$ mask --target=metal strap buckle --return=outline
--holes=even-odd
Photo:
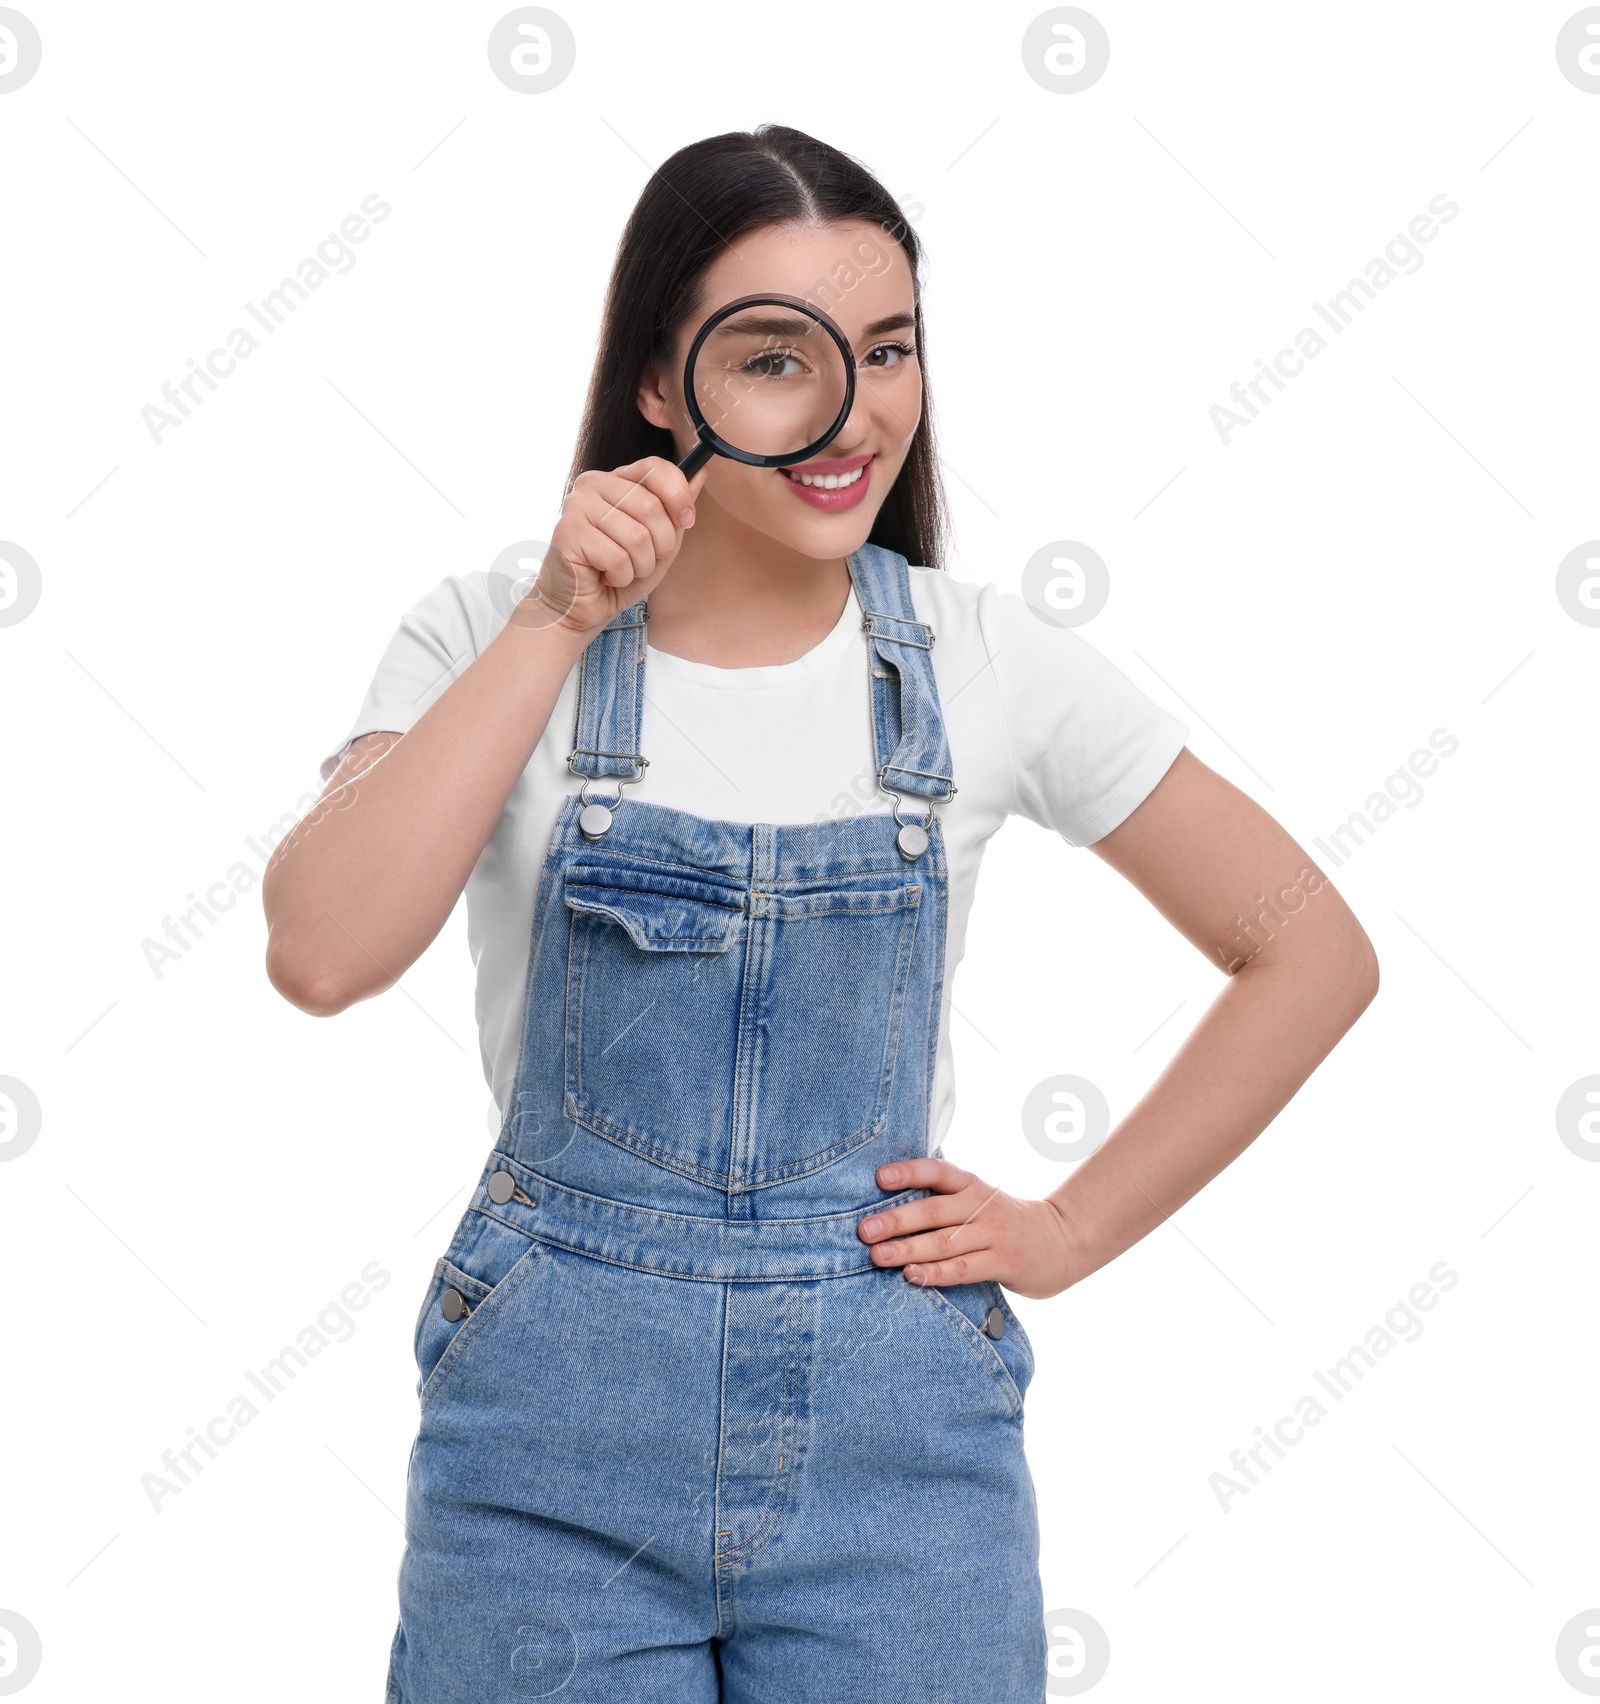
[[[579,773],[573,766],[572,759],[580,751],[593,755],[633,758],[640,772],[632,776],[591,777],[581,776],[577,797],[578,807],[578,826],[587,839],[594,840],[605,834],[611,826],[614,811],[621,803],[625,786],[636,783],[643,778],[643,770],[650,761],[639,754],[596,751],[591,748],[575,748],[568,758],[568,766],[575,774]],[[616,794],[608,803],[589,799],[587,789],[595,779],[615,782]]]
[[[920,820],[907,821],[901,816],[902,796],[891,789],[885,788],[893,800],[892,810],[895,822],[899,825],[895,843],[897,849],[907,861],[914,861],[927,849],[934,818],[933,800],[926,800],[926,815]]]
[[[643,769],[648,767],[649,759],[636,752],[613,751],[596,748],[587,748],[574,746],[567,759],[567,765],[572,774],[580,774],[573,764],[573,759],[580,754],[628,760],[636,766],[640,773],[626,777],[604,777],[599,779],[613,779],[630,783],[641,781]],[[586,780],[596,778],[582,777]]]
[[[952,777],[936,772],[923,771],[900,764],[886,763],[879,768],[876,778],[882,790],[894,794],[894,790],[887,785],[884,779],[885,775],[892,769],[901,774],[919,776],[947,783],[949,787],[948,798],[954,798],[959,790]]]
[[[917,628],[928,635],[926,641],[911,637],[901,637],[888,634],[877,634],[888,642],[910,644],[920,648],[931,649],[936,636],[932,628],[926,624],[914,619],[866,609],[863,613],[862,631],[871,632],[874,618]]]

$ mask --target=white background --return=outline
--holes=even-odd
[[[401,612],[446,574],[476,569],[554,522],[616,237],[652,166],[693,138],[773,118],[856,153],[908,207],[927,246],[928,365],[955,506],[958,575],[1016,590],[1027,557],[1052,539],[1084,540],[1109,564],[1111,600],[1083,634],[1193,727],[1192,748],[1311,845],[1363,807],[1437,727],[1460,748],[1342,865],[1314,851],[1377,944],[1383,990],[1353,1031],[1247,1155],[1141,1245],[1067,1295],[1019,1305],[1040,1360],[1025,1429],[1041,1505],[1045,1604],[1096,1620],[1111,1640],[1101,1699],[1563,1699],[1556,1635],[1600,1599],[1595,1552],[1593,1327],[1600,1172],[1558,1140],[1556,1101],[1597,1059],[1593,866],[1597,630],[1560,606],[1556,564],[1599,531],[1594,317],[1600,101],[1559,74],[1554,40],[1573,5],[1096,5],[1112,58],[1092,89],[1056,94],[1026,75],[1019,44],[1038,7],[562,4],[578,59],[559,88],[522,96],[491,76],[484,43],[506,5],[59,6],[29,1],[45,50],[38,75],[0,101],[5,346],[0,533],[38,560],[44,593],[32,616],[0,632],[4,831],[0,1068],[39,1096],[43,1134],[0,1172],[0,1266],[7,1300],[0,1604],[39,1629],[45,1659],[28,1699],[379,1697],[394,1620],[418,1301],[491,1142],[461,915],[393,992],[326,1022],[294,1012],[266,984],[257,887],[158,978],[140,945],[300,809]],[[1023,1139],[1022,1099],[1051,1074],[1085,1075],[1126,1112],[1221,986],[1217,972],[1094,857],[1015,821],[991,846],[955,999],[960,1105],[947,1154],[1014,1192],[1044,1194],[1063,1173]],[[1207,415],[1440,193],[1461,209],[1404,275],[1227,446]],[[372,192],[394,209],[334,277],[158,447],[139,417]],[[141,1481],[373,1260],[393,1278],[339,1341],[156,1514]],[[1441,1260],[1459,1284],[1257,1487],[1222,1510],[1210,1483]],[[950,1613],[984,1615],[981,1577]]]

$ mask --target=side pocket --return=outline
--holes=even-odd
[[[453,1367],[491,1324],[534,1267],[542,1252],[542,1244],[494,1216],[469,1206],[445,1256],[438,1261],[415,1327],[414,1352],[419,1375],[417,1389],[420,1406],[426,1408]]]
[[[1035,1370],[1035,1358],[1031,1341],[1020,1319],[1015,1313],[998,1282],[992,1281],[979,1287],[992,1291],[992,1305],[999,1307],[1005,1320],[1005,1332],[999,1343],[1002,1353],[1007,1342],[1012,1345],[1013,1355],[1005,1357],[1020,1391],[1025,1398]]]
[[[1030,1341],[996,1281],[942,1287],[915,1286],[943,1316],[948,1326],[969,1349],[976,1367],[999,1387],[1015,1419],[1022,1419],[1025,1395],[1033,1375],[1034,1359]],[[998,1338],[986,1326],[992,1308],[997,1310],[1003,1323]]]
[[[414,1353],[419,1375],[419,1394],[462,1323],[470,1317],[470,1313],[492,1292],[491,1287],[472,1277],[441,1257],[436,1264],[415,1328]],[[452,1290],[462,1299],[460,1305],[446,1303],[446,1293]]]

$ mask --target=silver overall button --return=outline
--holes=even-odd
[[[918,824],[912,823],[901,826],[896,837],[897,848],[902,855],[909,860],[917,858],[927,849],[929,838],[925,828]]]
[[[612,825],[612,811],[608,806],[598,803],[589,803],[584,806],[578,815],[578,823],[581,831],[587,837],[593,839],[604,835]]]
[[[501,1169],[491,1175],[487,1183],[487,1192],[491,1201],[498,1205],[503,1205],[511,1199],[516,1189],[515,1179],[509,1171]]]
[[[987,1311],[984,1317],[982,1329],[991,1339],[1000,1339],[1003,1335],[1005,1327],[1005,1319],[1002,1310],[997,1306],[992,1306]]]
[[[447,1321],[453,1323],[462,1318],[467,1311],[465,1301],[460,1292],[453,1288],[446,1288],[442,1293],[440,1305],[442,1314]]]

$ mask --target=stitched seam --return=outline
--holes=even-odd
[[[789,1181],[810,1175],[845,1157],[882,1133],[885,1120],[881,1107],[868,1123],[829,1148],[802,1160],[780,1167],[767,1167],[736,1179],[746,1189],[753,1187],[769,1187],[774,1183]]]
[[[799,1372],[794,1321],[797,1299],[797,1288],[792,1283],[785,1288],[785,1359],[782,1386],[782,1423],[780,1429],[780,1459],[783,1465],[776,1473],[769,1495],[768,1507],[761,1524],[744,1546],[740,1560],[747,1560],[778,1535],[795,1463],[794,1413]]]
[[[723,1554],[722,1561],[729,1563],[746,1560],[776,1535],[794,1463],[793,1414],[796,1365],[793,1322],[795,1303],[794,1285],[787,1285],[785,1300],[785,1359],[782,1380],[782,1423],[780,1429],[780,1456],[786,1465],[776,1473],[769,1492],[768,1504],[756,1529],[750,1536]]]
[[[892,1086],[915,942],[920,908],[914,908],[909,918],[909,928],[902,926],[899,959],[891,1007],[890,1021],[885,1039],[884,1055],[880,1071],[880,1083],[877,1112],[879,1116],[886,1115],[892,1096]]]
[[[582,750],[588,710],[593,695],[590,678],[591,669],[595,666],[597,654],[593,640],[585,648],[579,663],[574,723],[573,746],[569,757],[579,755]]]
[[[842,877],[837,873],[806,877],[787,878],[770,882],[768,888],[781,896],[786,890],[831,885],[857,877],[886,876],[904,876],[904,861],[898,858],[892,863],[868,863],[854,867]],[[627,862],[643,863],[682,875],[691,871],[703,876],[708,866],[691,867],[680,862],[656,858],[638,850],[616,848],[605,854],[620,864]],[[592,844],[567,839],[562,842],[564,848],[579,850],[588,858],[602,856]],[[647,800],[632,801],[659,812],[673,809]],[[779,828],[806,828],[808,824],[788,824]],[[568,796],[568,806],[575,804],[576,794]],[[728,826],[749,828],[747,824],[731,824]],[[723,819],[700,819],[719,822]],[[574,821],[576,812],[570,812]]]
[[[565,1098],[578,1099],[582,1094],[582,1020],[584,977],[588,951],[588,932],[571,926],[569,920],[565,1002]]]
[[[631,623],[628,636],[631,646],[626,641],[619,648],[619,679],[618,684],[623,701],[622,713],[628,725],[630,737],[627,747],[617,747],[641,755],[640,734],[642,723],[642,698],[643,666],[646,658],[645,625],[641,620]]]
[[[653,857],[646,853],[631,849],[612,849],[608,854],[585,842],[581,846],[575,841],[568,841],[569,845],[592,858],[609,856],[619,862],[633,862],[649,864],[667,870],[684,873],[692,868],[680,862]],[[671,809],[648,800],[633,801],[658,810]],[[575,799],[575,794],[568,796]],[[703,873],[703,866],[698,873]]]
[[[833,917],[843,915],[872,915],[916,908],[920,900],[920,886],[910,886],[894,894],[859,896],[868,903],[851,903],[790,913],[780,911],[767,913],[785,922],[800,922],[816,917]],[[782,905],[786,896],[775,891],[767,896]],[[856,896],[842,896],[852,899]]]
[[[497,1149],[494,1156],[506,1169],[523,1172],[536,1188],[543,1188],[557,1196],[564,1195],[591,1202],[607,1210],[622,1207],[631,1218],[643,1217],[650,1220],[681,1222],[691,1227],[703,1228],[710,1221],[704,1216],[636,1206],[557,1183]],[[925,1192],[917,1185],[889,1196],[835,1213],[765,1221],[769,1226],[800,1223],[810,1226],[826,1226],[835,1222],[852,1221],[873,1211],[882,1211],[921,1198]],[[473,1211],[485,1212],[482,1207]]]
[[[718,1536],[721,1532],[723,1455],[726,1438],[726,1396],[729,1328],[732,1308],[731,1292],[725,1287],[723,1301],[723,1338],[719,1372],[719,1413],[718,1450],[714,1492],[714,1514],[712,1548],[713,1575],[716,1582],[718,1613],[718,1634],[724,1631],[724,1571],[718,1556]],[[731,1623],[731,1589],[730,1585],[727,1622]]]
[[[915,657],[907,657],[907,666],[902,667],[900,687],[901,703],[902,742],[898,749],[919,757],[923,755],[921,693]]]
[[[799,890],[803,893],[816,888],[838,887],[841,881],[880,876],[889,876],[903,881],[907,872],[904,860],[897,853],[894,862],[863,864],[842,875],[837,873],[805,877],[793,877],[774,884],[772,891],[780,900],[792,890]],[[832,819],[825,826],[833,827],[840,821],[853,821],[859,818]],[[864,815],[888,814],[883,813],[860,813]]]
[[[649,1265],[600,1252],[580,1244],[565,1242],[557,1233],[541,1233],[536,1240],[542,1247],[551,1247],[626,1269],[654,1276],[684,1281],[725,1284],[756,1283],[764,1284],[809,1282],[856,1276],[866,1272],[880,1272],[886,1269],[874,1265],[869,1258],[858,1266],[829,1271],[738,1274],[705,1274]]]
[[[441,1256],[435,1267],[435,1277],[443,1276],[447,1278],[450,1286],[462,1290],[475,1306],[492,1292],[493,1286],[486,1283]]]
[[[1004,1292],[997,1281],[992,1281],[996,1300],[1008,1322],[1008,1327],[1025,1346],[1029,1361],[1036,1367],[1037,1361],[1031,1340],[1024,1325],[1007,1300]]]
[[[724,1184],[725,1194],[732,1189],[733,1169],[747,1156],[754,1133],[756,1060],[751,1057],[760,1049],[759,1007],[770,960],[772,923],[752,905],[746,936],[745,959],[739,997],[735,1037],[732,1127],[729,1133],[730,1172]],[[752,898],[760,892],[752,886]]]
[[[905,752],[916,753],[920,751],[920,727],[918,721],[917,695],[914,689],[908,689],[908,671],[915,668],[914,658],[897,656],[893,662],[899,676],[898,689],[901,740],[890,760],[892,766],[896,757]],[[908,601],[908,586],[899,563],[889,565],[897,602],[904,607]]]
[[[931,827],[930,846],[935,850],[943,879],[935,884],[934,902],[938,917],[930,979],[928,1036],[925,1061],[924,1131],[931,1132],[933,1116],[933,1098],[937,1076],[938,1050],[944,1016],[944,990],[948,933],[948,872],[940,824],[935,820]]]
[[[491,1221],[513,1231],[535,1245],[541,1240],[525,1227],[505,1217],[489,1208],[479,1208],[475,1210]]]
[[[742,1175],[712,1171],[655,1144],[642,1134],[614,1122],[576,1097],[571,1097],[567,1116],[587,1130],[674,1173],[724,1192],[743,1193],[754,1187],[769,1187],[774,1183],[805,1177],[843,1158],[882,1132],[886,1113],[882,1099],[866,1124],[826,1149],[781,1167],[769,1167]]]
[[[567,903],[570,909],[582,916],[601,918],[619,923],[632,941],[644,951],[658,950],[665,946],[670,950],[692,950],[678,947],[676,943],[691,942],[707,951],[726,951],[732,945],[732,932],[715,936],[703,934],[637,934],[629,926],[620,908],[607,907],[592,903],[575,905],[569,897]]]
[[[575,870],[569,870],[564,884],[565,890],[569,894],[575,889],[591,888],[599,892],[623,894],[633,897],[659,898],[686,905],[701,905],[742,913],[744,908],[742,891],[738,900],[725,901],[706,898],[698,894],[682,895],[653,888],[629,887],[614,881],[589,880],[577,874]]]
[[[615,1144],[636,1153],[666,1170],[723,1191],[732,1181],[728,1174],[712,1170],[660,1147],[627,1127],[613,1123],[578,1096],[571,1095],[569,1116],[582,1127]]]

